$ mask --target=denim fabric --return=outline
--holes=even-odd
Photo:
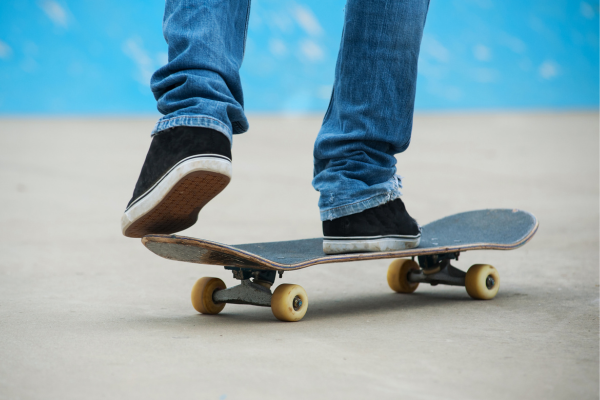
[[[321,220],[328,220],[360,212],[400,197],[401,180],[396,176],[395,155],[408,147],[411,135],[419,49],[430,0],[347,0],[344,27],[336,68],[332,97],[314,148],[314,172],[313,187],[320,192]],[[232,141],[232,135],[248,131],[248,123],[243,110],[243,96],[239,72],[243,57],[250,7],[249,0],[166,0],[163,29],[169,48],[169,62],[152,76],[151,86],[158,103],[158,110],[164,114],[155,127],[154,133],[176,126],[193,126],[210,128],[222,132]]]
[[[396,171],[394,154],[402,152],[409,146],[411,135],[417,74],[417,63],[422,35],[430,0],[391,1],[373,0],[348,0],[346,7],[344,29],[338,57],[332,97],[314,147],[314,188],[320,192],[319,206],[321,211],[321,220],[329,220],[356,213],[392,201],[400,196],[398,181],[394,176]]]
[[[243,95],[239,71],[243,59],[250,6],[250,0],[166,0],[163,24],[163,33],[168,45],[168,64],[156,71],[151,78],[151,88],[157,101],[157,108],[164,115],[155,126],[154,133],[176,126],[190,126],[211,128],[223,133],[232,141],[232,134],[247,132],[249,125],[243,110]]]

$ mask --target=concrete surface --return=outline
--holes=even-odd
[[[119,222],[147,150],[153,119],[2,119],[0,123],[0,399],[165,399],[343,398],[480,399],[593,399],[599,396],[599,202],[598,113],[504,114],[420,115],[416,118],[412,145],[399,159],[399,171],[405,178],[405,200],[411,213],[423,224],[454,212],[491,207],[516,207],[535,213],[540,221],[540,232],[527,246],[515,251],[479,251],[463,254],[457,266],[464,269],[479,261],[497,266],[502,278],[500,293],[493,301],[470,301],[463,288],[422,286],[412,295],[393,294],[386,285],[386,261],[325,265],[285,274],[282,281],[300,284],[307,290],[311,302],[306,318],[298,323],[279,323],[267,308],[228,304],[221,316],[201,316],[192,309],[188,295],[194,281],[203,276],[220,276],[229,286],[235,283],[230,273],[219,267],[172,262],[153,255],[136,240],[121,237]],[[321,118],[296,118],[253,116],[250,133],[237,137],[234,146],[234,178],[228,189],[202,211],[199,223],[184,234],[234,243],[320,236],[316,194],[311,187],[311,149]]]

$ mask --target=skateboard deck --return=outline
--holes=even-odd
[[[296,270],[319,264],[393,258],[401,258],[463,252],[475,250],[508,250],[517,248],[528,242],[538,230],[538,222],[535,216],[525,211],[514,209],[487,209],[456,214],[431,222],[423,227],[420,245],[416,248],[396,251],[327,255],[323,253],[322,238],[317,238],[286,241],[229,245],[207,240],[175,235],[148,235],[142,238],[142,242],[149,250],[162,257],[172,260],[214,265],[282,271]]]

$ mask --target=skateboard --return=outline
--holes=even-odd
[[[242,283],[228,289],[221,279],[205,277],[198,280],[192,290],[192,304],[197,311],[204,314],[218,314],[229,303],[270,307],[275,317],[283,321],[300,321],[308,310],[308,295],[300,285],[280,284],[272,293],[271,288],[278,273],[280,278],[286,272],[321,264],[394,258],[387,271],[387,281],[391,289],[399,293],[413,293],[419,284],[464,286],[471,298],[484,300],[494,298],[500,286],[500,278],[497,270],[489,264],[475,264],[465,272],[451,265],[451,260],[458,260],[460,253],[475,250],[511,250],[522,246],[532,238],[538,229],[538,222],[535,216],[525,211],[514,209],[488,209],[455,214],[432,222],[422,227],[421,242],[417,248],[394,251],[327,255],[323,253],[321,238],[274,242],[228,245],[207,240],[175,235],[148,235],[142,238],[142,242],[150,251],[164,258],[172,260],[223,266],[232,272],[234,277]]]

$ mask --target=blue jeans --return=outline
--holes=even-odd
[[[314,170],[313,187],[320,192],[319,206],[322,220],[328,220],[360,212],[400,197],[401,182],[396,172],[394,155],[405,150],[410,142],[416,85],[418,56],[429,0],[347,0],[344,27],[336,68],[332,96],[314,147]],[[243,107],[243,95],[239,71],[243,59],[250,7],[250,0],[167,0],[163,26],[164,35],[169,47],[169,62],[152,75],[151,87],[163,116],[157,123],[154,133],[176,126],[193,126],[210,128],[221,132],[231,140],[233,135],[247,131],[249,126]]]

